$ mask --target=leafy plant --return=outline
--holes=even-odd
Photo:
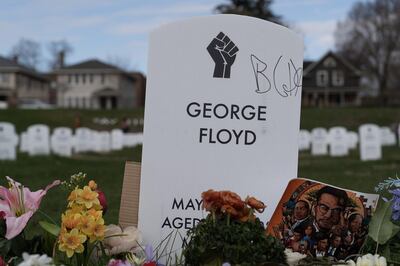
[[[263,224],[259,219],[255,217],[254,211],[262,212],[266,207],[263,203],[252,197],[248,197],[243,202],[238,195],[229,191],[223,191],[219,192],[210,190],[202,194],[203,202],[203,207],[211,213],[187,233],[187,238],[190,241],[184,246],[183,254],[187,265],[222,265],[225,261],[232,264],[249,265],[286,265],[286,256],[284,252],[285,249],[281,242],[272,236],[267,235]]]

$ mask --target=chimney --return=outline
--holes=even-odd
[[[64,66],[65,53],[64,51],[60,51],[58,54],[58,68],[63,68]]]
[[[17,64],[18,64],[18,55],[13,55],[12,57],[12,61]]]

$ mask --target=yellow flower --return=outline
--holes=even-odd
[[[84,211],[84,207],[81,205],[76,204],[72,204],[69,209],[65,212],[67,215],[74,214],[80,214]]]
[[[95,220],[96,220],[102,217],[102,212],[101,210],[97,210],[93,208],[92,208],[88,210],[87,213],[89,215],[95,218]]]
[[[97,189],[97,185],[95,181],[94,180],[90,180],[88,184],[88,185],[93,191]]]
[[[82,244],[86,241],[87,237],[85,235],[79,234],[79,230],[77,229],[72,229],[71,232],[60,235],[59,246],[59,250],[66,253],[68,258],[71,258],[74,254],[75,253],[81,253],[84,251],[84,247]]]
[[[86,216],[81,216],[79,224],[79,228],[85,235],[90,236],[94,234],[94,229],[96,225],[96,223],[95,218],[91,216],[85,215]]]
[[[98,193],[94,191],[91,190],[89,186],[85,186],[81,193],[80,192],[79,197],[76,199],[76,203],[85,205],[86,208],[89,209],[96,205],[100,205],[100,203],[98,199]]]
[[[68,201],[76,201],[79,196],[79,194],[83,191],[80,189],[77,189],[73,190],[70,194],[68,198]]]
[[[106,228],[104,224],[104,219],[101,218],[97,220],[93,231],[93,235],[90,237],[90,241],[93,242],[95,240],[103,240]]]
[[[68,211],[67,210],[66,214],[62,214],[62,225],[68,229],[78,228],[77,227],[80,221],[81,214],[77,213],[68,213]]]

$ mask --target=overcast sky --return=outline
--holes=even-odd
[[[66,60],[68,64],[76,63],[87,59],[94,58],[105,60],[112,58],[120,58],[129,68],[146,72],[147,62],[148,33],[159,25],[180,19],[213,14],[216,5],[227,2],[222,0],[81,0],[2,0],[0,4],[0,32],[2,37],[0,44],[0,55],[8,56],[12,46],[21,38],[31,39],[41,44],[44,57],[48,57],[46,46],[48,42],[55,40],[66,39],[74,48],[73,54]],[[328,50],[334,48],[334,38],[333,34],[338,20],[343,20],[356,0],[275,0],[272,6],[273,11],[304,36],[305,44],[305,59],[317,59]]]

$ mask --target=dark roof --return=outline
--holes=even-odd
[[[91,59],[91,60],[84,61],[76,64],[64,67],[61,69],[89,69],[110,70],[114,70],[123,71],[117,67],[113,65],[102,62],[99,60],[95,59]]]
[[[314,61],[308,60],[304,60],[303,63],[303,69],[305,69],[309,66],[314,63]]]
[[[0,71],[3,70],[5,70],[15,72],[20,72],[30,76],[34,77],[38,79],[45,80],[46,82],[47,78],[45,76],[39,73],[34,70],[27,67],[21,64],[20,64],[13,60],[5,57],[0,56]]]
[[[312,63],[306,67],[304,67],[303,76],[307,76],[308,72],[309,73],[317,66],[322,62],[329,56],[330,56],[341,62],[347,67],[354,72],[352,73],[356,75],[361,75],[361,71],[354,66],[347,60],[336,53],[332,52],[333,51],[329,51],[323,56],[322,56],[319,60]]]

